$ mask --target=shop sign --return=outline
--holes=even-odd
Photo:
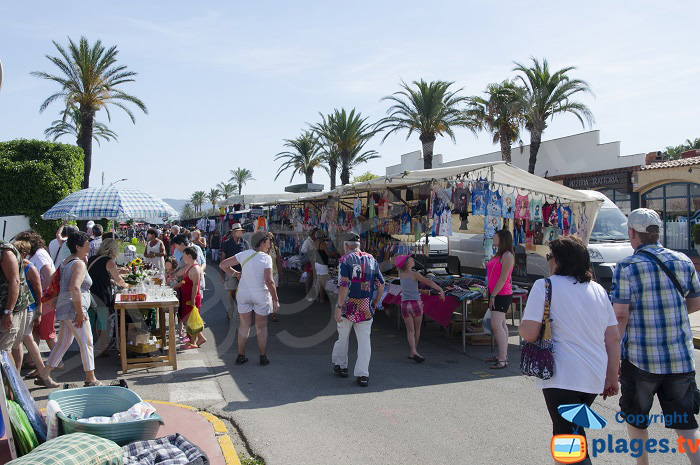
[[[623,176],[615,174],[617,175],[605,175],[583,178],[571,179],[565,180],[565,186],[575,189],[589,189],[599,187],[610,187],[614,185],[623,185],[627,184],[628,180],[626,175]]]

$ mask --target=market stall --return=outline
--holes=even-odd
[[[483,258],[488,261],[494,253],[492,237],[499,229],[509,229],[513,234],[515,244],[531,254],[546,255],[550,241],[561,236],[576,236],[587,243],[600,206],[600,201],[585,194],[531,174],[504,162],[491,162],[427,170],[419,170],[340,187],[328,192],[300,195],[292,199],[263,203],[269,207],[269,225],[285,248],[283,252],[290,267],[297,266],[303,259],[297,250],[313,227],[325,232],[335,250],[342,250],[342,237],[350,231],[360,234],[363,249],[376,257],[383,272],[390,272],[396,255],[411,254],[429,256],[431,238],[452,236],[454,230],[483,234]],[[437,280],[449,296],[444,302],[430,295],[423,296],[425,314],[443,326],[448,326],[456,314],[462,314],[463,338],[470,304],[486,297],[484,275],[467,283],[460,275]],[[400,303],[400,287],[389,285],[382,302],[389,304]],[[331,278],[324,288],[331,294],[338,292],[332,271]]]

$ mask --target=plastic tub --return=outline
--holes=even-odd
[[[128,389],[116,386],[94,386],[96,387],[78,388],[52,392],[47,399],[57,401],[62,411],[58,416],[59,427],[58,434],[87,433],[111,440],[121,446],[137,441],[155,439],[160,428],[164,423],[161,417],[154,413],[149,419],[117,423],[105,424],[94,424],[84,423],[69,419],[67,415],[73,414],[80,418],[86,418],[96,416],[110,416],[116,413],[125,411],[142,400],[136,393]]]

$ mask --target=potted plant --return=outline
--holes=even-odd
[[[691,226],[691,233],[695,247],[696,251],[700,254],[700,223],[696,223]]]

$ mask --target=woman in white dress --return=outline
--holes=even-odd
[[[161,274],[164,274],[166,249],[162,241],[158,237],[158,233],[155,229],[151,228],[147,232],[147,236],[146,249],[144,255],[145,261],[152,264],[153,267],[158,268]]]

